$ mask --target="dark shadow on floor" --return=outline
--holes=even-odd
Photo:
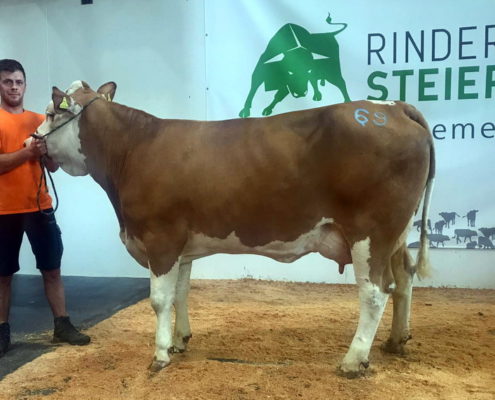
[[[41,276],[16,274],[13,283],[13,293],[10,320],[12,336],[12,344],[9,351],[0,359],[0,380],[8,374],[42,354],[52,350],[57,346],[50,344],[53,331],[53,318],[48,304],[45,297]],[[86,329],[109,317],[118,311],[131,305],[149,296],[149,278],[109,278],[75,277],[63,277],[64,281],[67,307],[71,320],[76,327]]]

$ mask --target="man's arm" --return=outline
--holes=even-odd
[[[42,141],[32,140],[27,146],[15,152],[9,153],[0,154],[0,174],[4,174],[26,162],[35,159],[39,159],[42,155],[46,153],[46,147]]]

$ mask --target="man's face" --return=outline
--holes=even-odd
[[[23,105],[23,99],[26,87],[25,79],[21,71],[10,72],[6,71],[2,71],[0,74],[0,95],[2,102],[6,104],[11,107],[17,107]]]

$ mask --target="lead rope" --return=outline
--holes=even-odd
[[[59,205],[59,201],[58,196],[51,173],[47,169],[45,172],[45,166],[43,161],[43,157],[41,157],[39,162],[41,171],[40,179],[37,192],[37,202],[38,208],[41,213],[45,215],[51,215],[55,213]],[[48,193],[48,189],[46,177],[47,172],[53,191],[55,197],[56,205],[51,211],[46,211],[41,209],[40,200],[40,196],[43,184],[44,182],[46,193]]]

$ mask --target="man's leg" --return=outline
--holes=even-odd
[[[43,279],[45,292],[47,299],[52,311],[54,318],[65,316],[67,316],[65,301],[65,297],[64,288],[60,268],[52,270],[43,270],[41,271]]]
[[[33,213],[26,218],[26,232],[36,259],[38,269],[41,271],[43,278],[45,293],[54,317],[54,333],[53,340],[56,342],[65,342],[75,345],[84,345],[90,343],[90,337],[79,332],[72,324],[67,314],[65,302],[65,296],[63,283],[60,270],[61,259],[63,251],[63,247],[60,229],[56,223],[54,215],[47,215],[40,213]]]
[[[45,293],[53,313],[55,326],[53,340],[55,342],[66,342],[73,345],[84,345],[90,343],[90,337],[78,331],[72,324],[66,310],[64,288],[60,270],[60,268],[52,270],[43,270],[41,271],[43,278]]]
[[[10,336],[9,315],[11,302],[12,282],[13,274],[19,270],[18,258],[23,236],[22,214],[10,214],[6,215],[0,215],[0,357],[7,351],[11,341]]]
[[[10,345],[10,327],[8,321],[9,313],[10,309],[11,293],[11,289],[12,275],[8,276],[0,276],[0,357],[4,355],[8,349]]]
[[[0,276],[0,324],[3,323],[8,322],[9,318],[10,307],[11,301],[11,293],[12,275],[7,276]]]

